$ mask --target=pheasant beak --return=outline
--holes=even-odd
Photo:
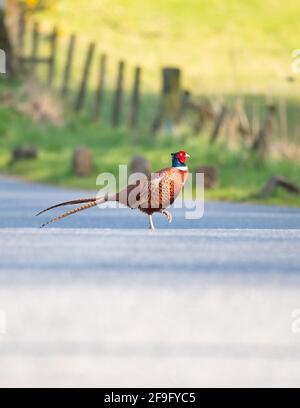
[[[190,158],[190,155],[186,153],[186,158]]]

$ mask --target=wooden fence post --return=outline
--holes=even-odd
[[[131,105],[131,110],[129,114],[129,127],[134,128],[137,126],[138,121],[138,117],[140,101],[140,90],[141,74],[141,70],[140,66],[135,68],[134,81],[132,94]]]
[[[70,79],[73,60],[74,50],[76,41],[76,37],[73,33],[70,37],[68,47],[67,56],[65,65],[64,69],[63,78],[61,89],[61,95],[63,96],[67,96],[69,89],[69,83]]]
[[[8,30],[8,28],[5,23],[5,13],[6,5],[4,0],[0,0],[0,59],[1,57],[0,66],[0,75],[4,73],[9,74],[7,75],[12,75],[16,74],[17,69],[15,61],[15,57]]]
[[[86,93],[86,89],[92,61],[95,49],[95,43],[90,43],[89,45],[85,63],[81,82],[79,90],[78,95],[75,102],[75,108],[76,112],[81,110],[83,106]]]
[[[21,60],[24,53],[24,43],[26,26],[25,19],[25,5],[22,3],[20,6],[20,12],[18,20],[18,25],[17,44],[17,50],[18,62],[21,68],[22,68],[22,62]]]
[[[217,119],[216,118],[216,122],[211,134],[210,139],[210,143],[214,143],[216,140],[219,134],[221,128],[224,122],[225,118],[227,114],[227,109],[225,105],[222,108],[220,113]]]
[[[100,117],[101,115],[102,106],[103,102],[104,94],[105,82],[106,68],[107,58],[105,54],[101,54],[100,58],[99,75],[98,82],[98,86],[96,92],[95,104],[94,117],[96,119]]]
[[[32,37],[32,41],[31,60],[31,70],[33,74],[35,71],[36,62],[35,62],[37,58],[39,45],[40,38],[39,25],[36,21],[33,26]]]
[[[158,114],[157,115],[152,126],[153,131],[157,130],[162,126],[173,129],[172,128],[176,122],[178,122],[180,115],[182,96],[180,83],[181,79],[181,73],[180,69],[176,68],[163,68],[162,73],[162,92],[161,101]]]
[[[49,62],[48,81],[48,86],[51,86],[53,81],[55,71],[56,57],[57,40],[58,32],[56,27],[54,27],[51,35],[50,36],[50,53]]]
[[[275,106],[273,105],[269,105],[268,108],[267,114],[264,122],[258,133],[258,134],[253,143],[251,147],[252,150],[258,152],[262,158],[265,158],[266,154],[267,154],[274,125],[274,118],[276,110]]]
[[[279,114],[280,130],[281,136],[283,136],[286,140],[288,137],[288,124],[287,117],[286,102],[284,98],[282,97],[280,97],[279,104]]]
[[[163,86],[162,90],[163,96],[163,111],[164,119],[168,121],[172,126],[178,119],[180,111],[181,103],[181,83],[180,85],[181,77],[181,73],[180,69],[176,68],[164,68],[162,72],[163,80]]]
[[[257,114],[257,108],[256,110],[257,105],[253,96],[251,103],[251,119],[250,126],[251,142],[253,142],[259,129],[260,125],[259,121],[259,117]]]
[[[121,109],[123,93],[123,89],[124,69],[124,65],[125,67],[124,61],[120,61],[119,63],[118,70],[116,87],[115,94],[113,102],[112,115],[112,125],[115,127],[119,125],[120,124],[121,116]]]

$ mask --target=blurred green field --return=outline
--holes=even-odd
[[[292,50],[300,46],[300,6],[298,0],[247,0],[184,0],[92,0],[88,2],[81,0],[65,0],[54,2],[51,8],[37,17],[46,25],[55,24],[59,27],[62,41],[68,33],[79,33],[81,43],[79,52],[81,60],[84,43],[93,40],[97,42],[99,52],[106,52],[111,58],[109,70],[113,74],[115,63],[118,59],[125,59],[130,67],[137,64],[144,66],[143,85],[145,90],[153,91],[159,88],[159,67],[166,65],[174,65],[182,68],[184,72],[184,86],[190,88],[197,93],[205,92],[214,93],[281,93],[289,95],[294,92],[295,84],[288,83],[285,79],[291,75]]]
[[[118,63],[120,59],[125,60],[123,124],[127,121],[134,69],[136,65],[142,66],[140,129],[149,129],[158,110],[162,66],[176,66],[182,68],[182,88],[190,90],[194,98],[203,97],[221,98],[233,106],[237,98],[242,97],[248,116],[261,123],[265,116],[266,104],[274,102],[279,112],[279,103],[285,104],[287,129],[282,133],[282,127],[276,126],[274,137],[287,137],[291,140],[300,141],[299,109],[300,105],[300,75],[292,72],[292,51],[300,46],[300,5],[297,0],[288,0],[284,3],[277,0],[251,0],[246,2],[239,0],[186,0],[147,0],[143,2],[135,0],[93,0],[89,2],[65,0],[54,2],[50,9],[34,16],[34,20],[39,20],[43,30],[49,32],[55,24],[59,30],[55,86],[58,90],[61,86],[69,36],[72,32],[78,34],[70,85],[71,93],[67,101],[72,107],[79,86],[89,41],[96,41],[96,50],[88,83],[88,93],[85,110],[91,117],[95,96],[95,90],[98,79],[99,57],[102,52],[108,54],[106,88],[102,119],[110,124],[112,100],[112,93],[115,88]],[[26,53],[30,55],[32,19],[28,25]],[[37,73],[42,82],[46,75],[45,68],[39,66]],[[47,43],[41,42],[40,53],[46,56],[48,51]]]

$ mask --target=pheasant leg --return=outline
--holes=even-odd
[[[171,223],[173,218],[172,214],[168,211],[165,209],[163,210],[161,210],[161,214],[166,216],[168,220],[169,223]]]
[[[152,215],[149,215],[149,229],[154,230],[155,230],[154,223],[153,225]]]

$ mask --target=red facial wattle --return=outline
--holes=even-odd
[[[184,151],[180,151],[177,153],[177,157],[181,163],[185,164],[186,162],[186,158],[187,156],[185,152]]]

